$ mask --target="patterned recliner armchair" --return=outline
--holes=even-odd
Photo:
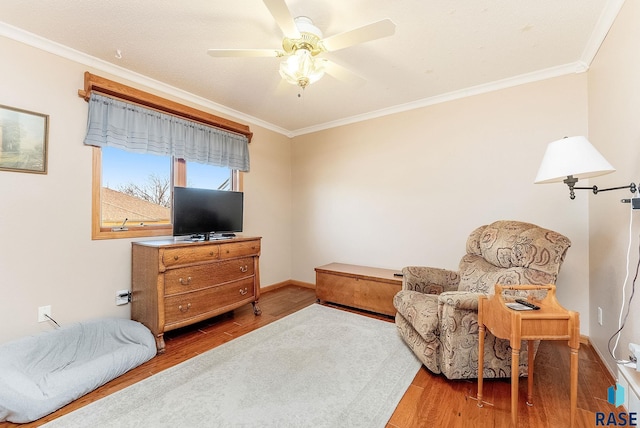
[[[403,288],[394,298],[394,305],[397,310],[396,324],[402,338],[430,371],[443,374],[450,379],[476,378],[478,373],[478,329],[477,318],[478,298],[479,294],[492,295],[496,283],[508,285],[534,284],[539,285],[554,284],[567,251],[571,244],[569,239],[560,234],[533,224],[514,221],[499,221],[480,227],[473,231],[467,241],[467,253],[460,262],[458,271],[427,267],[404,267],[403,272]],[[483,378],[511,377],[511,349],[507,340],[498,339],[486,331]],[[519,376],[527,376],[527,342],[522,341]]]

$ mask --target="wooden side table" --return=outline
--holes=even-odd
[[[575,425],[577,406],[579,332],[579,313],[565,309],[557,302],[554,285],[539,286],[535,285],[505,286],[496,284],[494,296],[480,296],[478,304],[479,347],[478,364],[478,406],[482,406],[483,369],[484,351],[485,327],[496,337],[509,340],[512,351],[511,378],[511,414],[512,426],[516,427],[518,423],[518,403],[519,357],[521,340],[528,340],[528,381],[527,404],[533,405],[532,393],[534,364],[533,340],[567,340],[571,350],[570,363],[570,406],[570,427]],[[547,290],[546,297],[540,301],[529,300],[541,308],[538,310],[519,311],[508,308],[502,290]]]

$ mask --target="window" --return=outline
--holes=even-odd
[[[186,187],[203,188],[221,190],[239,190],[233,187],[233,170],[226,167],[219,167],[193,162],[186,162]]]
[[[173,185],[225,190],[240,190],[240,173],[227,167],[212,166],[159,155],[131,153],[112,147],[94,148],[93,177],[93,202],[92,235],[93,239],[104,239],[172,235],[171,217],[171,197]]]
[[[209,113],[85,72],[84,77],[84,88],[77,93],[89,103],[88,126],[84,144],[93,147],[92,208],[92,239],[161,236],[172,235],[170,202],[173,186],[184,186],[234,190],[242,190],[241,171],[249,171],[249,144],[253,134],[248,126]]]

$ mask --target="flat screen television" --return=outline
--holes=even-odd
[[[211,235],[233,236],[233,232],[241,232],[243,228],[243,192],[241,192],[194,188],[175,187],[173,198],[173,236],[191,235],[196,238],[202,236],[205,240],[209,240]]]

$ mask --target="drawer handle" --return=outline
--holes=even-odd
[[[240,289],[239,291],[241,295],[246,295],[248,293],[248,289],[246,286],[244,289]]]
[[[209,255],[212,256],[214,255],[214,252],[212,251],[210,251]]]
[[[179,256],[175,255],[174,254],[174,259],[176,262],[179,258]]]
[[[191,307],[191,303],[188,303],[185,308],[181,305],[179,305],[179,310],[184,313],[188,311]]]
[[[240,270],[242,273],[246,273],[248,271],[248,267],[246,264],[245,266],[241,266],[240,269]]]
[[[179,279],[179,283],[183,285],[189,285],[191,282],[192,278],[190,277],[188,277],[185,281],[182,277],[180,278]]]

